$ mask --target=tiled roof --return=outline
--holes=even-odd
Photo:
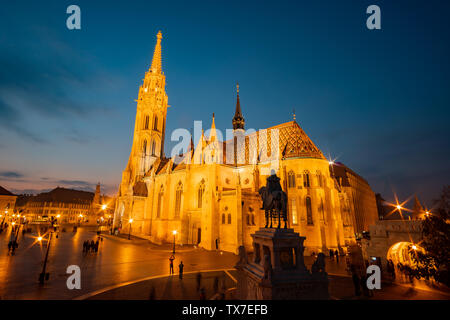
[[[1,186],[0,187],[0,195],[13,196],[15,195],[9,191]]]

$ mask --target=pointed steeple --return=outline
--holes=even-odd
[[[245,122],[244,118],[243,118],[240,104],[239,91],[239,85],[237,82],[237,98],[235,114],[232,120],[233,129],[236,130],[240,129],[244,130]]]
[[[157,42],[155,46],[153,58],[150,70],[151,70],[152,73],[160,73],[162,72],[161,53],[161,44],[162,34],[160,30],[157,35]]]
[[[215,117],[214,112],[212,118],[212,123],[210,131],[209,140],[209,142],[213,142],[217,139],[217,135],[215,123]]]

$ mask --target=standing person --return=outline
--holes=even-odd
[[[182,261],[181,261],[179,265],[179,279],[182,279],[183,275],[183,271],[184,265]]]
[[[170,265],[169,263],[170,270],[170,274],[174,274],[173,263],[174,259],[175,259],[174,255],[172,255],[169,257]]]
[[[95,250],[95,245],[94,240],[91,240],[90,245],[91,252],[94,252]]]
[[[334,253],[332,249],[329,250],[329,255],[330,259],[333,259],[334,255]]]
[[[355,296],[359,296],[361,295],[360,284],[360,280],[357,273],[356,272],[355,268],[352,264],[351,270],[352,274],[352,279],[354,287],[355,292]]]
[[[219,280],[217,276],[214,279],[213,290],[214,288],[214,293],[218,293],[219,285]]]
[[[97,241],[95,243],[95,251],[97,254],[99,246],[99,241],[97,238]]]
[[[336,262],[339,263],[339,253],[337,249],[336,249],[334,253],[336,257]]]
[[[198,272],[196,276],[197,292],[200,290],[202,276],[200,272]]]
[[[200,290],[200,300],[206,300],[206,295],[205,288],[202,287]]]
[[[370,297],[370,293],[368,288],[367,285],[367,275],[363,273],[360,279],[360,283],[362,290],[364,296],[366,297]]]

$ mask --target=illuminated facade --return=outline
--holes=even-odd
[[[253,133],[245,133],[245,120],[242,114],[238,87],[235,113],[232,120],[234,139],[223,142],[219,140],[213,117],[209,134],[202,133],[195,147],[192,139],[189,149],[176,157],[166,158],[163,151],[168,100],[165,90],[165,77],[161,65],[161,33],[159,32],[152,62],[139,89],[133,143],[128,163],[123,173],[117,199],[114,224],[125,232],[129,231],[131,221],[131,233],[158,243],[173,242],[173,230],[177,230],[176,243],[194,244],[207,249],[217,249],[236,252],[240,244],[251,250],[251,234],[264,225],[264,215],[258,189],[266,184],[266,179],[273,169],[281,179],[281,183],[288,196],[288,208],[289,226],[306,238],[306,254],[343,248],[355,241],[355,207],[350,193],[360,186],[354,183],[345,188],[341,188],[329,162],[306,134],[295,120]],[[377,215],[374,193],[369,188],[363,192],[371,194],[370,210],[360,207],[359,215]],[[273,154],[278,149],[279,157],[266,162],[264,154]],[[362,179],[357,174],[352,179]]]

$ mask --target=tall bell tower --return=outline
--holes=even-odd
[[[156,45],[154,51],[152,63],[143,80],[143,84],[139,88],[136,117],[132,149],[127,169],[129,176],[129,182],[133,183],[140,180],[150,168],[154,161],[158,158],[164,158],[164,144],[166,119],[168,104],[168,98],[165,89],[165,76],[162,71],[161,52],[161,46],[162,34],[160,30],[157,35]]]

